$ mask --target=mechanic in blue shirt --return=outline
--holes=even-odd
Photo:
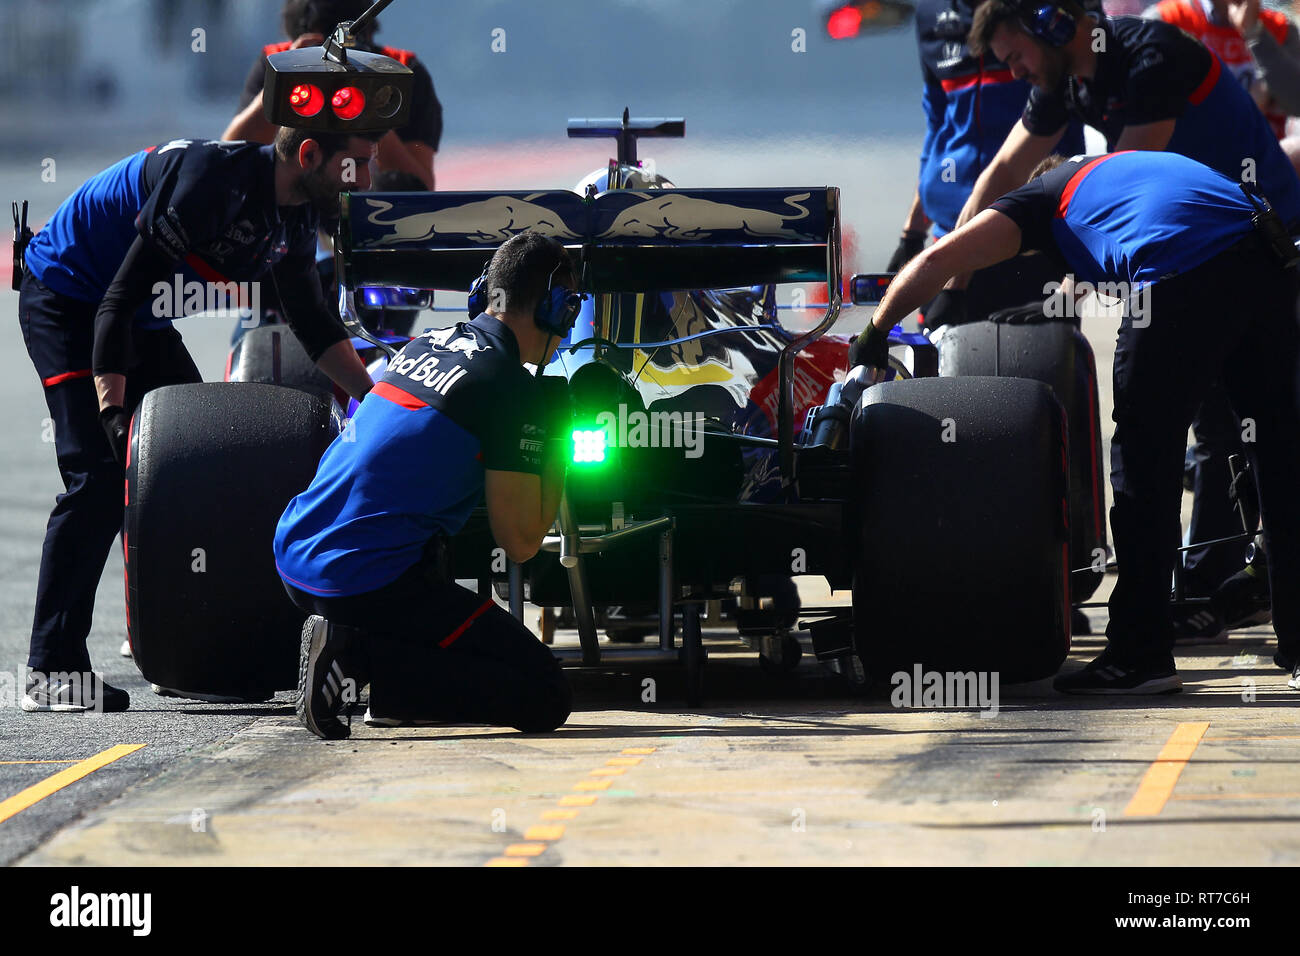
[[[198,382],[201,376],[172,323],[177,306],[202,308],[217,296],[176,294],[190,283],[225,293],[269,274],[294,307],[293,330],[320,368],[353,396],[363,396],[372,383],[339,322],[326,310],[313,262],[319,212],[337,204],[339,191],[357,186],[343,181],[344,161],[352,160],[362,189],[373,146],[371,138],[282,130],[274,145],[176,140],[131,155],[86,181],[26,245],[18,314],[25,342],[42,383],[53,426],[59,468],[65,487],[50,517],[44,541],[28,663],[32,671],[22,706],[27,711],[123,710],[129,695],[94,678],[86,646],[97,585],[114,537],[121,529],[129,417],[147,392],[162,385]]]
[[[1193,37],[1169,23],[1132,17],[1090,18],[1071,0],[987,0],[977,9],[969,41],[973,51],[991,51],[1034,86],[1022,118],[977,183],[958,222],[967,222],[993,199],[1021,182],[1058,142],[1070,119],[1080,118],[1103,133],[1109,150],[1137,149],[1166,150],[1189,156],[1238,182],[1257,185],[1293,234],[1300,228],[1300,182],[1264,115],[1222,62]],[[1188,534],[1192,543],[1216,540],[1241,532],[1240,518],[1231,503],[1229,456],[1241,453],[1240,430],[1221,387],[1213,387],[1193,422],[1197,438],[1193,512]],[[1222,544],[1188,554],[1184,581],[1188,594],[1205,595],[1246,564],[1241,544]],[[1179,635],[1190,644],[1222,638],[1220,624],[1193,609],[1179,612]]]
[[[563,489],[568,391],[564,378],[535,378],[522,365],[546,366],[576,317],[580,303],[569,256],[561,243],[537,233],[524,231],[499,247],[470,299],[471,321],[416,337],[393,359],[382,379],[361,404],[349,429],[326,450],[312,484],[288,504],[273,539],[276,564],[292,599],[310,614],[303,633],[298,712],[308,729],[326,740],[349,735],[338,714],[367,681],[372,688],[367,723],[385,725],[425,720],[500,724],[531,732],[552,731],[569,717],[571,692],[555,657],[524,625],[494,603],[456,585],[445,572],[445,541],[463,528],[473,507],[485,499],[492,536],[513,562],[531,559],[554,520]]]
[[[1107,649],[1081,671],[1056,678],[1056,688],[1067,693],[1168,693],[1182,689],[1172,654],[1173,634],[1168,593],[1179,538],[1180,474],[1187,427],[1210,384],[1221,377],[1234,409],[1257,422],[1257,441],[1248,445],[1263,516],[1278,645],[1277,664],[1292,672],[1290,686],[1300,688],[1300,503],[1294,492],[1300,485],[1300,328],[1296,321],[1295,249],[1275,214],[1258,217],[1275,227],[1271,236],[1252,222],[1258,209],[1237,182],[1174,152],[1129,151],[1067,161],[1012,191],[916,258],[893,282],[870,324],[851,347],[850,364],[883,365],[888,330],[956,274],[992,265],[1031,247],[1052,254],[1081,281],[1125,283],[1130,306],[1120,324],[1114,358],[1113,530],[1119,577],[1110,599]]]
[[[895,273],[924,247],[932,223],[936,240],[951,231],[975,183],[1022,114],[1032,87],[989,53],[973,55],[966,44],[977,0],[921,0],[916,9],[916,31],[924,84],[923,101],[927,130],[921,153],[918,183],[900,242],[886,269]],[[979,318],[996,309],[1039,298],[1045,283],[1062,278],[1049,273],[1044,258],[1036,256],[1010,261],[975,277],[964,298],[942,293],[923,310],[924,325],[931,327]],[[1082,123],[1073,120],[1055,150],[1066,156],[1084,151]]]

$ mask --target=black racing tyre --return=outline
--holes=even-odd
[[[1072,600],[1077,603],[1090,599],[1104,577],[1104,568],[1106,546],[1106,499],[1096,365],[1092,349],[1080,331],[1068,320],[1019,325],[983,321],[945,329],[939,346],[940,376],[1015,376],[1048,383],[1067,412],[1071,472],[1070,476]]]
[[[249,331],[234,345],[228,358],[227,381],[233,381],[281,385],[329,398],[333,394],[333,383],[312,361],[299,341],[287,325],[264,325]]]
[[[869,676],[878,684],[919,664],[925,671],[997,673],[1002,684],[1039,679],[1055,673],[1069,651],[1068,520],[1064,412],[1047,386],[1023,378],[921,378],[872,386],[862,397],[850,423],[855,500],[851,509],[854,540],[853,603],[856,647]]]
[[[257,700],[297,685],[298,634],[305,616],[287,597],[273,562],[272,543],[275,526],[289,500],[309,485],[321,455],[340,429],[334,403],[293,389],[261,384],[210,383],[164,387],[148,393],[133,419],[126,482],[127,501],[123,529],[129,635],[135,660],[146,680],[177,691]]]

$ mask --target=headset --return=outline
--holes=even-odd
[[[554,286],[554,277],[559,270],[567,264],[561,259],[550,273],[546,290],[535,307],[533,317],[537,327],[548,334],[562,338],[570,332],[586,296],[562,286]],[[490,265],[490,260],[469,290],[468,313],[471,320],[486,311],[488,303],[488,292],[486,281]]]
[[[1063,8],[1051,2],[1037,2],[1037,0],[1019,0],[1020,22],[1031,35],[1052,47],[1063,47],[1075,36],[1077,25],[1075,17]]]

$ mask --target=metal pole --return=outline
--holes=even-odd
[[[673,561],[673,527],[671,526],[660,534],[659,547],[659,589],[658,598],[660,650],[671,651],[674,646],[674,593],[675,587]]]

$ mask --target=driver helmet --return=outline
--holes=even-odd
[[[639,190],[668,189],[676,188],[674,184],[656,171],[652,173],[640,166],[620,165],[612,160],[608,166],[594,171],[585,177],[574,187],[574,191],[585,197],[590,187],[595,186],[595,192],[600,193],[608,190],[611,173],[617,170],[623,181],[623,188]]]

